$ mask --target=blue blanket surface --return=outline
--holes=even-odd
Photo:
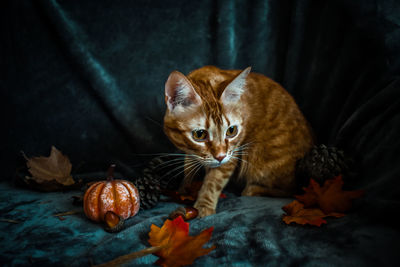
[[[228,193],[226,199],[221,199],[216,214],[205,218],[190,220],[190,234],[195,235],[214,225],[214,230],[211,240],[206,247],[216,244],[216,249],[209,254],[199,258],[194,262],[194,266],[390,266],[397,261],[400,235],[397,229],[380,224],[370,219],[367,214],[367,209],[363,208],[367,203],[360,203],[353,212],[340,219],[328,219],[328,224],[319,227],[287,225],[282,221],[282,207],[292,200],[284,198],[252,197],[241,197]],[[94,223],[87,219],[81,208],[72,205],[72,196],[81,194],[77,191],[49,193],[42,193],[13,187],[3,182],[0,186],[1,235],[0,244],[0,261],[7,266],[49,266],[85,266],[104,263],[122,255],[137,251],[149,246],[147,242],[151,224],[161,226],[170,212],[176,209],[180,204],[162,201],[152,209],[140,212],[130,220],[130,227],[118,233],[109,233],[103,230],[102,225]],[[152,266],[158,257],[151,255],[129,262],[126,266]],[[73,210],[80,212],[59,219],[54,214]],[[20,223],[9,223],[6,219],[18,221]]]

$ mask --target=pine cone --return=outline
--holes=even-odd
[[[143,176],[136,180],[135,184],[139,191],[141,203],[141,209],[149,209],[155,206],[158,202],[160,198],[161,191],[165,189],[176,190],[180,184],[180,180],[176,173],[183,173],[179,168],[179,161],[176,160],[176,157],[168,156],[162,156],[160,157],[156,157],[151,160],[143,171]],[[182,162],[182,171],[183,169],[183,160]],[[172,161],[172,164],[167,163]]]
[[[161,191],[158,179],[155,179],[151,176],[144,174],[146,175],[137,179],[136,178],[135,185],[139,191],[140,201],[140,209],[145,210],[145,209],[149,209],[153,207],[159,202],[160,196]]]
[[[305,157],[297,162],[296,170],[296,174],[300,181],[303,185],[307,185],[310,178],[312,178],[321,184],[326,180],[330,179],[340,174],[345,174],[348,170],[348,165],[350,162],[349,158],[346,158],[343,151],[335,147],[328,147],[325,145],[321,145],[315,146],[305,155]]]

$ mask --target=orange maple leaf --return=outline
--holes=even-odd
[[[162,249],[153,254],[155,254],[161,258],[155,262],[157,264],[166,267],[177,267],[192,264],[196,258],[207,254],[215,248],[215,246],[208,248],[203,248],[203,245],[208,242],[212,235],[213,227],[206,229],[196,236],[189,236],[189,223],[185,222],[181,216],[179,216],[173,220],[166,220],[163,226],[160,228],[155,225],[151,225],[151,230],[149,234],[149,242],[152,247],[162,247]]]
[[[304,188],[305,194],[300,196],[295,196],[298,200],[302,202],[307,207],[317,206],[326,213],[335,212],[340,212],[342,213],[347,211],[351,208],[351,204],[352,199],[358,198],[362,196],[364,192],[363,190],[347,191],[342,190],[343,183],[342,176],[338,176],[334,178],[327,180],[322,187],[315,181],[312,178],[308,187]]]
[[[294,201],[290,203],[282,208],[287,214],[283,216],[283,220],[287,225],[293,222],[299,224],[303,225],[307,224],[316,226],[320,226],[327,223],[323,218],[331,216],[336,217],[343,217],[345,214],[333,212],[326,214],[319,208],[304,208],[304,204],[300,203],[298,200],[294,200]]]

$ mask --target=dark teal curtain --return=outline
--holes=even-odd
[[[400,155],[399,126],[400,89],[398,76],[400,67],[400,5],[398,1],[336,1],[271,1],[254,0],[250,1],[185,1],[181,0],[147,1],[63,1],[50,0],[29,1],[16,0],[2,2],[1,17],[2,36],[1,49],[1,88],[3,132],[1,151],[2,179],[10,180],[16,166],[24,163],[19,153],[22,149],[28,155],[46,155],[53,144],[71,158],[76,172],[105,170],[110,162],[115,162],[131,175],[139,172],[148,158],[136,154],[168,152],[174,149],[162,132],[162,119],[164,111],[164,83],[170,72],[177,69],[184,73],[208,64],[230,69],[242,69],[248,66],[278,81],[293,95],[312,126],[319,142],[337,145],[356,158],[357,185],[374,188],[375,195],[393,198],[399,194]]]

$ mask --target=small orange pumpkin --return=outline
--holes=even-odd
[[[125,219],[134,216],[139,211],[140,203],[138,190],[131,182],[124,180],[113,180],[112,173],[116,165],[111,165],[109,172],[109,176],[107,181],[100,181],[95,183],[89,187],[84,196],[84,211],[87,217],[92,220],[97,222],[104,221],[104,216],[107,211],[111,211]]]

